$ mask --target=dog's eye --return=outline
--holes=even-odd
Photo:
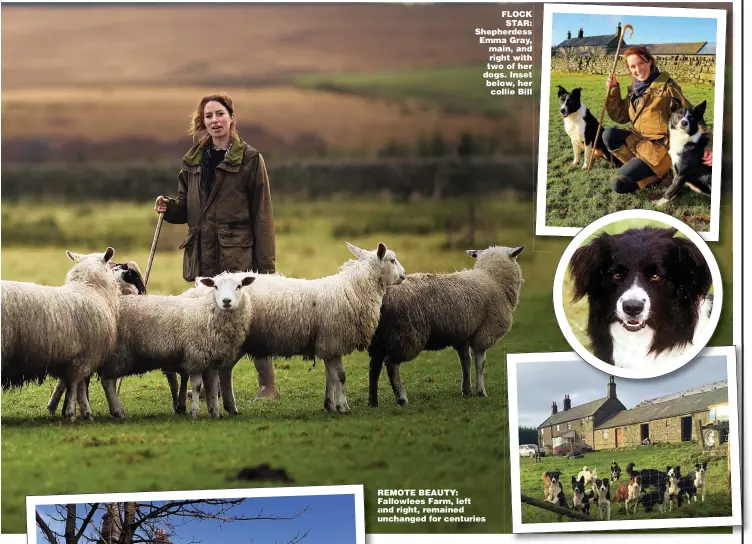
[[[652,274],[649,278],[649,281],[656,282],[661,280],[662,279],[660,275],[656,274]]]
[[[623,279],[623,275],[619,272],[615,272],[612,274],[612,278],[616,281],[620,281]]]

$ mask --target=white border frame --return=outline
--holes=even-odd
[[[572,532],[610,530],[732,526],[742,524],[740,477],[740,470],[736,468],[731,471],[732,485],[732,515],[727,517],[709,517],[599,521],[592,521],[584,524],[576,523],[522,523],[521,512],[521,501],[514,499],[521,494],[520,477],[519,437],[517,432],[518,420],[517,365],[534,363],[585,362],[573,352],[556,352],[552,353],[511,354],[507,355],[507,374],[510,447],[512,524],[514,533]],[[739,438],[737,388],[736,348],[732,346],[707,348],[698,356],[725,356],[727,363],[727,375],[730,411],[729,424],[730,437],[735,437],[734,447],[729,447],[731,467],[739,467]]]
[[[544,11],[542,45],[538,160],[536,216],[535,235],[574,236],[584,227],[555,227],[546,225],[546,201],[548,154],[549,120],[552,32],[553,15],[557,13],[572,13],[614,15],[623,15],[634,11],[635,6],[612,5],[570,4],[544,4]],[[712,172],[711,209],[710,230],[698,233],[706,241],[718,242],[719,238],[721,187],[721,154],[722,149],[724,88],[725,78],[716,76],[714,99],[713,152],[719,158]],[[726,11],[715,9],[639,7],[639,16],[683,17],[716,19],[716,74],[725,74],[726,26]]]
[[[690,227],[674,217],[658,212],[646,210],[626,210],[607,215],[590,224],[576,235],[565,250],[558,264],[554,278],[553,293],[553,302],[555,314],[561,331],[572,348],[585,360],[600,370],[622,378],[637,379],[654,378],[676,370],[698,355],[710,340],[717,327],[723,305],[723,288],[721,274],[716,260],[706,242]],[[699,338],[699,342],[686,352],[683,357],[670,364],[658,366],[653,373],[647,373],[642,369],[638,370],[617,367],[601,360],[584,347],[576,337],[567,318],[563,304],[563,285],[570,261],[574,253],[591,234],[613,223],[629,219],[642,219],[659,221],[678,230],[697,246],[706,260],[711,272],[713,289],[713,303],[708,327],[704,335]]]
[[[274,498],[296,496],[300,497],[313,496],[353,495],[355,503],[355,523],[356,537],[355,544],[366,544],[364,505],[364,493],[362,485],[343,485],[339,486],[323,486],[233,489],[157,492],[94,494],[35,496],[26,496],[27,520],[27,532],[28,544],[37,544],[35,515],[37,505],[50,505],[74,503],[91,503],[132,501],[153,501],[249,498]]]

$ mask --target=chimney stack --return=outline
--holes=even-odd
[[[564,411],[568,411],[571,407],[571,401],[568,394],[566,395],[565,396],[563,402],[563,409]]]
[[[556,414],[558,410],[556,402],[554,401],[552,404],[551,410],[551,414],[554,415]]]
[[[613,376],[610,376],[607,389],[607,397],[610,399],[615,399],[617,398],[616,393],[616,385]]]
[[[584,37],[584,33],[583,28],[580,28],[578,34],[578,38],[582,38]]]
[[[617,30],[616,34],[617,36],[621,36],[622,31],[622,27],[620,21],[617,26]]]
[[[571,39],[571,32],[569,29],[567,32],[567,40]]]

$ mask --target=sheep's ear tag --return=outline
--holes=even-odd
[[[481,252],[481,250],[466,250],[467,255],[468,255],[473,258],[477,258]]]
[[[73,261],[77,263],[80,261],[80,256],[76,253],[74,253],[68,250],[66,250],[66,255]]]
[[[253,276],[247,276],[245,277],[244,277],[241,283],[242,286],[248,286],[252,284],[255,280],[256,278]]]
[[[524,245],[519,247],[511,249],[509,254],[511,258],[515,258],[519,256],[525,249]]]
[[[377,257],[381,260],[383,260],[387,250],[386,245],[380,242],[378,245],[377,250]]]

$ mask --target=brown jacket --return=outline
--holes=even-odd
[[[673,111],[682,107],[689,108],[693,107],[682,93],[681,89],[667,73],[662,71],[640,98],[634,99],[630,86],[626,97],[622,99],[620,87],[618,83],[609,89],[606,104],[609,117],[618,124],[633,123],[633,134],[628,137],[625,143],[632,153],[646,162],[657,176],[661,177],[671,169],[671,159],[668,153],[669,120]],[[703,125],[700,130],[707,133],[707,128]]]
[[[189,228],[187,238],[180,247],[184,249],[183,276],[186,281],[193,281],[196,276],[213,276],[225,271],[242,271],[251,270],[263,273],[275,273],[275,232],[268,176],[263,159],[259,152],[244,142],[236,135],[224,160],[217,166],[215,182],[211,194],[206,195],[206,186],[202,175],[205,147],[198,143],[184,157],[180,174],[177,199],[169,199],[164,219],[169,223],[180,224],[187,223]]]

